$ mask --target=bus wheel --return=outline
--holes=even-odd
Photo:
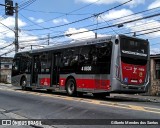
[[[26,90],[27,89],[26,84],[27,86],[27,82],[26,78],[23,77],[21,81],[21,86],[22,90]]]
[[[71,96],[75,96],[76,92],[76,83],[74,79],[72,78],[68,80],[66,84],[66,90],[68,95]]]

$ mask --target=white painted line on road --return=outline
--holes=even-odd
[[[158,108],[145,107],[144,106],[145,109],[150,110],[155,110],[160,111],[160,109]]]

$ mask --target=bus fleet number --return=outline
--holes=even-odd
[[[80,69],[83,71],[91,71],[92,67],[90,66],[85,66]]]

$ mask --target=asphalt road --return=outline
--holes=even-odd
[[[132,122],[137,120],[135,119],[153,119],[156,123],[156,119],[160,119],[160,103],[147,102],[143,101],[138,101],[130,99],[118,99],[112,98],[100,99],[96,99],[91,96],[77,97],[69,97],[62,93],[47,93],[44,91],[24,91],[10,87],[6,88],[0,87],[0,119],[76,119],[74,120],[69,120],[72,125],[56,125],[52,124],[52,127],[56,128],[59,127],[67,128],[74,127],[89,127],[93,128],[100,127],[113,127],[115,128],[119,127],[123,128],[127,127],[134,128],[145,128],[143,127],[159,128],[160,124],[158,125],[120,125],[115,123],[120,123],[128,120]],[[106,121],[114,123],[114,125],[95,125],[96,121],[102,123]],[[83,124],[86,124],[86,122],[91,122],[92,125],[74,125],[79,121]],[[78,119],[84,119],[86,120],[76,120]],[[65,120],[58,120],[61,121],[67,121]],[[45,126],[48,127],[50,126]]]

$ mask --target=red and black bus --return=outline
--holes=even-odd
[[[12,85],[20,86],[24,89],[37,89],[42,88],[46,89],[50,91],[59,90],[65,90],[68,95],[72,96],[77,94],[88,93],[92,93],[96,96],[104,96],[108,95],[112,92],[117,93],[141,93],[146,92],[150,81],[149,70],[150,72],[149,61],[149,41],[135,37],[131,37],[123,35],[115,35],[95,39],[91,39],[80,41],[76,41],[73,43],[47,47],[48,48],[39,49],[23,52],[16,53],[13,61],[12,72]]]

